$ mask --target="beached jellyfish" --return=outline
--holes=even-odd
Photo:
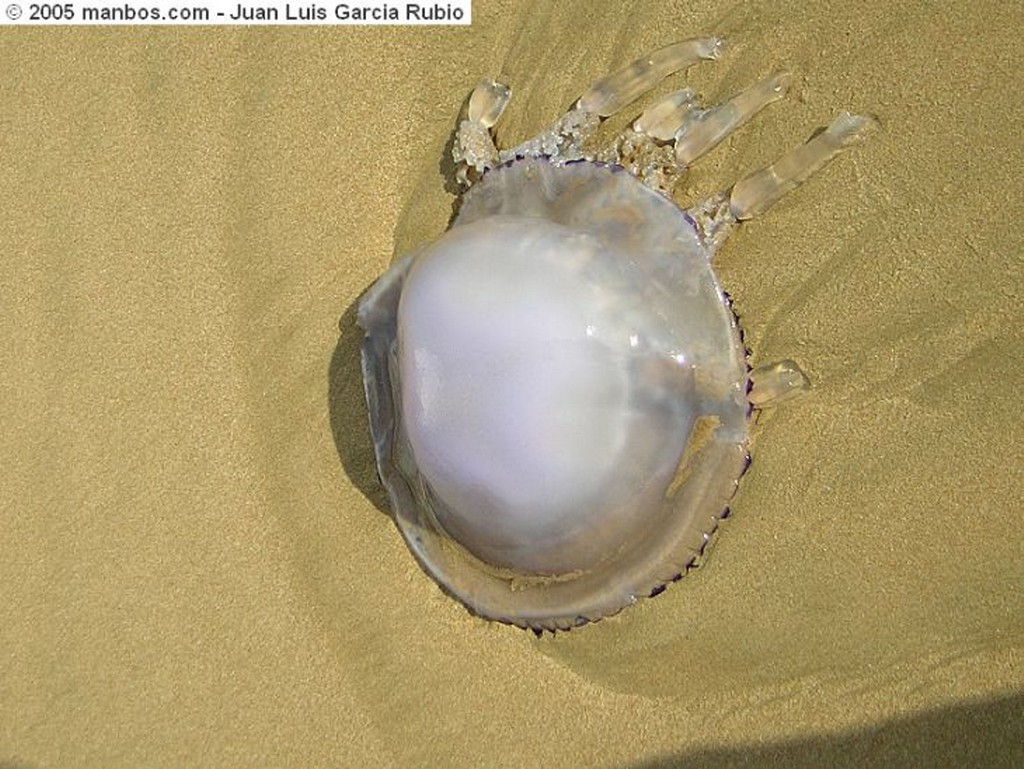
[[[399,529],[422,566],[445,590],[480,616],[538,630],[566,628],[601,618],[660,590],[698,561],[747,465],[750,409],[776,402],[807,386],[801,371],[789,360],[750,372],[737,321],[712,269],[712,256],[736,224],[761,213],[864,133],[873,120],[844,113],[810,141],[709,199],[682,210],[669,195],[686,168],[786,91],[788,76],[779,73],[716,106],[703,108],[690,90],[677,91],[654,103],[625,131],[602,146],[596,132],[602,119],[626,107],[667,75],[719,54],[722,41],[712,37],[669,45],[598,81],[553,126],[512,150],[498,150],[491,131],[511,96],[508,87],[488,80],[473,91],[453,145],[459,180],[468,188],[451,228],[436,241],[401,259],[365,293],[357,318],[365,333],[361,358],[378,469]]]

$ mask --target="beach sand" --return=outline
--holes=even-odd
[[[1019,3],[763,2],[476,2],[470,28],[0,29],[0,469],[0,767],[355,766],[442,767],[1024,766],[1024,464],[1022,295],[1024,126],[1022,12]],[[743,322],[754,364],[792,356],[814,383],[808,396],[763,414],[754,429],[754,461],[707,562],[660,596],[578,631],[543,637],[474,618],[431,583],[404,547],[375,474],[362,397],[354,308],[359,296],[397,255],[443,232],[453,207],[441,166],[459,105],[479,78],[497,75],[515,90],[498,138],[510,145],[542,127],[598,76],[660,45],[700,34],[721,34],[731,44],[723,57],[665,85],[691,84],[713,101],[783,67],[795,73],[793,92],[699,164],[677,192],[682,202],[712,193],[805,139],[843,109],[877,114],[882,128],[760,219],[745,224],[715,260]]]

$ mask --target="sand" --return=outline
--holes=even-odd
[[[0,568],[0,767],[451,766],[1024,766],[1024,570],[1021,389],[1024,123],[1022,9],[1018,2],[925,3],[845,2],[478,2],[471,29],[0,29]],[[713,100],[783,66],[796,74],[794,92],[701,164],[678,192],[681,200],[708,194],[807,137],[842,108],[876,113],[883,130],[735,236],[716,263],[747,330],[754,363],[793,356],[814,380],[808,396],[764,414],[755,428],[754,463],[707,563],[660,596],[577,632],[541,637],[472,617],[420,572],[393,525],[373,468],[358,370],[354,302],[396,255],[443,231],[453,204],[439,169],[457,107],[479,77],[497,74],[516,89],[499,137],[510,144],[542,126],[599,74],[661,44],[711,31],[733,43],[723,61],[692,70],[688,81]]]

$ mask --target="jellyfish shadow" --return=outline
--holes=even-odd
[[[368,413],[364,394],[362,372],[360,364],[360,346],[364,331],[355,324],[359,297],[345,311],[339,321],[340,335],[330,361],[328,372],[328,403],[332,435],[343,469],[356,488],[382,513],[390,516],[387,495],[378,477],[374,448],[369,429]]]

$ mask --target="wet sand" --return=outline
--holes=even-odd
[[[1019,7],[985,0],[936,11],[931,3],[748,3],[507,3],[478,1],[471,29],[3,29],[0,33],[0,211],[0,394],[0,766],[944,766],[1024,765],[1024,432],[1021,415],[1024,104],[1017,94],[1024,63]],[[580,631],[543,638],[474,618],[438,590],[406,552],[375,477],[359,378],[353,303],[396,255],[442,231],[452,210],[441,161],[459,104],[479,77],[498,75],[516,92],[498,136],[510,144],[542,126],[598,75],[664,43],[712,32],[732,44],[721,61],[692,69],[686,80],[710,100],[728,95],[780,67],[795,73],[793,92],[699,165],[679,190],[680,201],[707,195],[806,138],[844,108],[877,114],[883,129],[734,237],[716,263],[743,321],[755,363],[793,356],[814,381],[809,395],[763,415],[754,431],[754,461],[707,563],[657,598]]]

